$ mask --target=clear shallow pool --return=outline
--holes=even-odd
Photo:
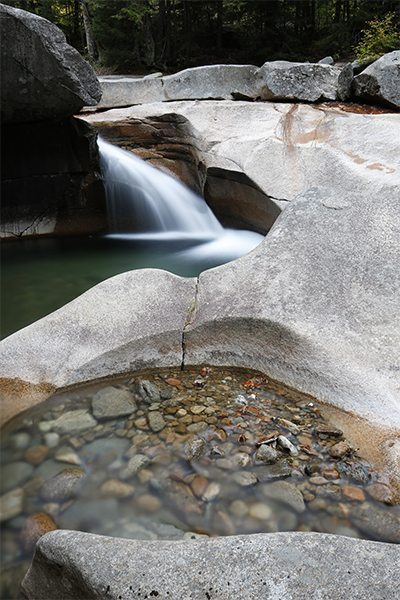
[[[317,531],[396,543],[400,543],[400,507],[387,505],[394,496],[389,484],[344,438],[342,432],[325,421],[316,402],[251,370],[199,368],[153,370],[114,380],[108,380],[59,394],[13,421],[2,432],[1,470],[2,486],[1,562],[8,581],[20,581],[28,566],[37,537],[52,528],[72,529],[132,539],[190,539],[195,537],[283,531]]]

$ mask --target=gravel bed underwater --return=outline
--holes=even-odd
[[[267,379],[264,375],[248,370],[204,367],[145,371],[119,379],[109,380],[59,393],[35,409],[22,415],[5,428],[2,436],[0,517],[1,521],[1,571],[17,574],[22,565],[28,565],[38,538],[54,528],[78,530],[124,538],[148,540],[165,539],[174,540],[213,536],[282,531],[317,531],[394,543],[400,543],[400,506],[394,506],[395,494],[385,476],[376,471],[343,436],[342,432],[325,421],[315,400]]]

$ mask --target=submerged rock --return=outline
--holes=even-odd
[[[206,443],[204,439],[199,437],[197,437],[189,440],[186,446],[185,450],[186,456],[186,461],[191,462],[198,460],[202,455],[206,447]]]
[[[39,512],[30,516],[25,522],[20,535],[21,544],[26,554],[33,552],[35,546],[40,537],[49,532],[57,529],[56,525],[50,517],[43,513]]]
[[[24,492],[22,488],[17,488],[8,492],[0,497],[0,523],[11,519],[17,516],[21,513],[23,508]]]
[[[76,468],[68,468],[65,469],[48,481],[44,483],[40,491],[40,497],[47,502],[58,502],[66,500],[70,498],[74,495],[74,490],[84,476],[84,472],[80,469]]]
[[[273,499],[273,500],[286,503],[293,508],[296,512],[301,513],[306,509],[305,505],[303,495],[299,489],[295,485],[288,482],[279,481],[260,486],[260,492],[264,497]]]
[[[160,402],[160,393],[156,385],[146,380],[141,380],[139,387],[139,392],[142,398],[146,403],[151,404],[154,402]]]
[[[393,510],[389,511],[384,508],[369,502],[365,502],[352,509],[350,515],[353,522],[359,529],[376,540],[384,540],[396,544],[400,544],[400,511]]]
[[[132,393],[127,390],[124,390],[109,386],[96,393],[92,401],[92,408],[94,417],[98,419],[107,419],[129,415],[133,413],[137,408],[134,398]]]
[[[64,413],[57,419],[48,423],[55,432],[62,434],[68,433],[71,434],[77,434],[85,430],[96,426],[97,422],[89,412],[87,409],[77,409],[79,410],[69,411]]]

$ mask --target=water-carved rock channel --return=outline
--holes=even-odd
[[[9,565],[28,558],[39,536],[55,528],[73,529],[122,538],[147,540],[166,539],[172,540],[249,533],[289,531],[316,531],[395,543],[400,542],[400,512],[395,492],[384,474],[380,473],[344,438],[343,433],[323,418],[320,405],[311,398],[289,389],[253,371],[205,367],[180,370],[175,369],[146,371],[121,379],[94,384],[58,394],[33,412],[22,415],[9,425],[2,442],[2,526],[2,564]]]

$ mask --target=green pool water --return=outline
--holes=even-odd
[[[202,240],[198,238],[160,237],[153,239],[138,239],[131,235],[121,236],[48,238],[3,242],[1,250],[1,338],[4,338],[61,307],[100,282],[120,273],[141,268],[156,268],[163,269],[184,277],[196,276],[206,269],[228,262],[249,251],[263,239],[260,235],[250,232],[227,230],[225,235],[216,240]]]

